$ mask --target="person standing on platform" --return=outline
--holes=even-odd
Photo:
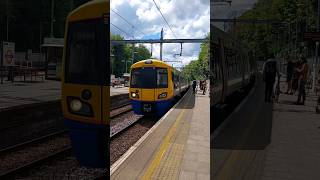
[[[287,89],[286,94],[292,94],[292,78],[294,70],[294,64],[290,58],[288,58],[287,69]]]
[[[206,80],[203,80],[202,87],[203,85],[203,95],[205,95],[206,91],[206,87],[207,85]]]
[[[292,92],[290,95],[291,95],[295,94],[297,89],[298,89],[299,83],[299,79],[300,73],[296,70],[300,68],[301,68],[301,61],[296,61],[294,65],[294,69],[293,74],[291,86]]]
[[[194,80],[192,85],[193,89],[193,94],[197,93],[196,92],[196,88],[197,84],[196,80]]]
[[[301,57],[302,61],[301,67],[296,69],[296,71],[300,74],[299,79],[299,85],[298,92],[299,90],[298,97],[296,104],[299,105],[304,105],[305,99],[306,99],[306,95],[305,86],[308,79],[309,68],[307,62],[306,58],[305,57]],[[302,97],[302,101],[301,103],[301,99]]]
[[[271,102],[271,98],[273,94],[273,89],[275,81],[275,79],[277,74],[279,78],[279,71],[278,67],[277,62],[273,54],[272,54],[268,60],[264,63],[263,68],[263,79],[265,83],[265,102]]]

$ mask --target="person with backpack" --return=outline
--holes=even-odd
[[[263,68],[263,79],[265,83],[265,102],[271,102],[271,98],[273,94],[273,89],[275,81],[276,76],[277,74],[279,78],[279,70],[277,62],[274,56],[275,55],[270,55],[270,58],[264,63]]]
[[[192,84],[193,90],[193,94],[197,93],[196,92],[196,89],[197,83],[195,79]]]

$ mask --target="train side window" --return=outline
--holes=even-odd
[[[174,84],[175,81],[175,76],[173,72],[171,74],[172,76],[172,80]]]
[[[166,68],[158,68],[156,69],[157,73],[157,87],[160,88],[168,88],[168,72]]]

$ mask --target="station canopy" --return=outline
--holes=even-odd
[[[64,39],[62,38],[44,38],[44,44],[40,45],[43,47],[59,47],[63,48],[64,46]]]

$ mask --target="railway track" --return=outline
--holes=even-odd
[[[112,126],[111,125],[110,138],[111,140],[115,138],[120,135],[127,130],[136,124],[141,120],[142,120],[143,116],[133,115],[133,113],[132,111],[128,111],[124,113],[123,113],[121,117],[121,115],[117,115],[121,118],[123,117],[125,118],[121,120],[122,122],[116,124]],[[126,118],[127,114],[131,115],[131,117],[127,119]]]
[[[0,166],[0,179],[13,179],[16,175],[24,173],[38,166],[43,163],[54,159],[59,156],[70,153],[72,149],[70,143],[68,142],[67,131],[62,131],[50,134],[19,144],[0,150],[0,161],[2,162]],[[53,147],[52,145],[57,144],[61,144],[62,147]],[[65,142],[62,145],[61,142]]]
[[[157,122],[158,118],[154,118],[142,116],[138,116],[137,115],[133,116],[129,116],[130,118],[127,122],[126,120],[119,123],[124,125],[120,128],[116,130],[112,134],[112,130],[115,127],[111,126],[110,137],[110,161],[111,165],[116,162],[119,158],[143,136],[153,125]]]
[[[48,134],[31,140],[27,141],[11,146],[1,149],[0,150],[0,154],[8,153],[11,152],[16,151],[25,147],[32,144],[37,143],[43,142],[50,139],[60,135],[68,133],[67,132],[67,130],[63,130],[61,131],[60,131]]]
[[[27,158],[28,160],[21,162],[16,162],[17,165],[12,165],[6,168],[0,168],[0,179],[11,179],[22,174],[26,174],[32,170],[42,165],[59,158],[60,157],[68,156],[72,156],[72,148],[69,142],[66,146],[57,150],[50,151],[49,153],[45,153],[39,157]],[[29,151],[25,149],[31,149],[35,146],[39,146],[43,143],[46,144],[46,141],[49,141],[60,136],[65,136],[68,138],[67,134],[67,130],[61,130],[63,131],[56,132],[18,144],[6,148],[0,149],[0,160],[3,164],[6,157],[10,156],[13,157],[18,154],[22,151]],[[130,103],[127,103],[120,106],[113,108],[110,115],[112,120],[120,119],[124,116],[132,111]],[[129,125],[120,131],[124,131],[133,125],[135,122]],[[118,136],[121,132],[117,131],[112,137]],[[32,153],[36,155],[36,151]]]
[[[123,105],[112,108],[110,112],[110,119],[113,119],[123,114],[124,113],[131,111],[132,111],[132,107],[130,102],[124,104]]]

